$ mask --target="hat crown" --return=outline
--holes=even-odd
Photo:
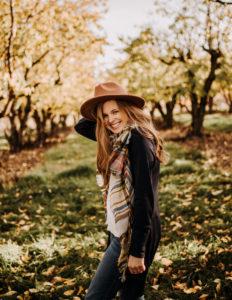
[[[95,86],[95,90],[94,97],[104,96],[109,95],[126,95],[127,93],[120,85],[114,82],[104,82],[106,83],[98,84],[99,85]]]

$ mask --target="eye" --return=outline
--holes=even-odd
[[[118,110],[114,110],[113,113],[114,114],[116,114],[120,112]]]

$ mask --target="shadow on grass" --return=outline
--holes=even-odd
[[[0,229],[3,237],[7,238],[10,234],[14,240],[21,241],[31,239],[30,235],[35,237],[41,233],[46,234],[51,232],[55,228],[64,234],[68,231],[77,232],[86,232],[91,226],[86,221],[89,217],[93,217],[99,214],[97,206],[95,207],[98,198],[98,194],[94,194],[92,190],[86,185],[85,189],[82,188],[89,176],[82,181],[63,176],[46,182],[42,177],[33,175],[21,178],[13,187],[3,190],[1,197],[1,212],[3,217],[0,220]],[[85,168],[85,176],[87,176],[87,172],[92,172],[91,168]],[[20,230],[20,235],[15,233]],[[79,170],[84,170],[84,168]]]
[[[87,166],[78,166],[78,167],[60,173],[55,177],[58,179],[72,177],[88,177],[94,174],[94,170],[91,168]]]

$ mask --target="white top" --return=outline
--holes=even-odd
[[[125,218],[121,220],[119,220],[116,224],[111,204],[111,201],[113,201],[113,199],[110,199],[111,190],[112,188],[118,180],[117,176],[111,174],[109,184],[108,193],[106,203],[106,220],[105,224],[107,225],[107,230],[111,232],[114,236],[119,237],[127,230],[129,222],[129,218]],[[103,187],[104,186],[104,182],[103,178],[101,174],[97,174],[96,179],[97,183],[99,187]]]
[[[109,183],[109,187],[108,192],[106,204],[107,218],[106,217],[107,230],[111,232],[114,236],[119,237],[125,232],[126,232],[128,225],[128,218],[123,219],[118,221],[116,225],[115,221],[114,216],[111,206],[110,197],[109,198],[111,188],[114,184],[115,179],[116,180],[115,176],[111,174]]]

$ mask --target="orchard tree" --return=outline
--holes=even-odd
[[[182,93],[184,84],[182,75],[181,74],[180,65],[174,64],[170,67],[160,61],[154,43],[155,39],[152,30],[148,27],[140,32],[140,35],[136,38],[128,41],[123,40],[125,46],[123,50],[126,55],[126,58],[116,66],[115,71],[111,72],[111,76],[118,78],[118,80],[123,81],[129,91],[133,93],[143,95],[147,102],[147,107],[149,107],[151,116],[154,121],[154,111],[158,110],[163,120],[164,127],[169,128],[173,127],[173,113],[177,100],[178,96]]]
[[[12,151],[18,151],[32,142],[35,143],[44,130],[54,127],[52,120],[59,118],[63,123],[64,115],[77,111],[79,104],[88,91],[87,87],[94,81],[94,65],[96,57],[101,51],[104,40],[97,32],[98,22],[103,14],[102,9],[104,1],[92,1],[91,4],[88,0],[74,1],[42,1],[34,0],[30,1],[11,0],[0,3],[1,14],[0,19],[0,35],[2,42],[0,46],[0,70],[2,81],[0,87],[0,117],[5,117],[9,122],[9,127],[4,131]],[[29,124],[33,119],[36,126],[37,132],[31,141],[32,134],[28,134]]]
[[[232,58],[231,53],[227,53],[229,54],[225,55],[224,59],[222,63],[222,67],[215,83],[216,88],[223,97],[228,106],[228,113],[232,113]]]
[[[169,31],[165,34],[156,35],[156,40],[160,47],[160,60],[170,66],[177,63],[183,65],[184,75],[188,83],[186,93],[191,98],[191,111],[192,121],[190,135],[202,136],[202,131],[207,102],[209,98],[213,83],[216,79],[217,75],[220,70],[223,58],[226,52],[231,51],[231,45],[230,41],[231,33],[231,10],[229,7],[218,5],[209,1],[198,0],[198,5],[190,1],[184,1],[174,17],[169,27]],[[172,8],[168,10],[166,6],[159,9],[167,16],[174,13]],[[162,6],[157,0],[156,5]]]

